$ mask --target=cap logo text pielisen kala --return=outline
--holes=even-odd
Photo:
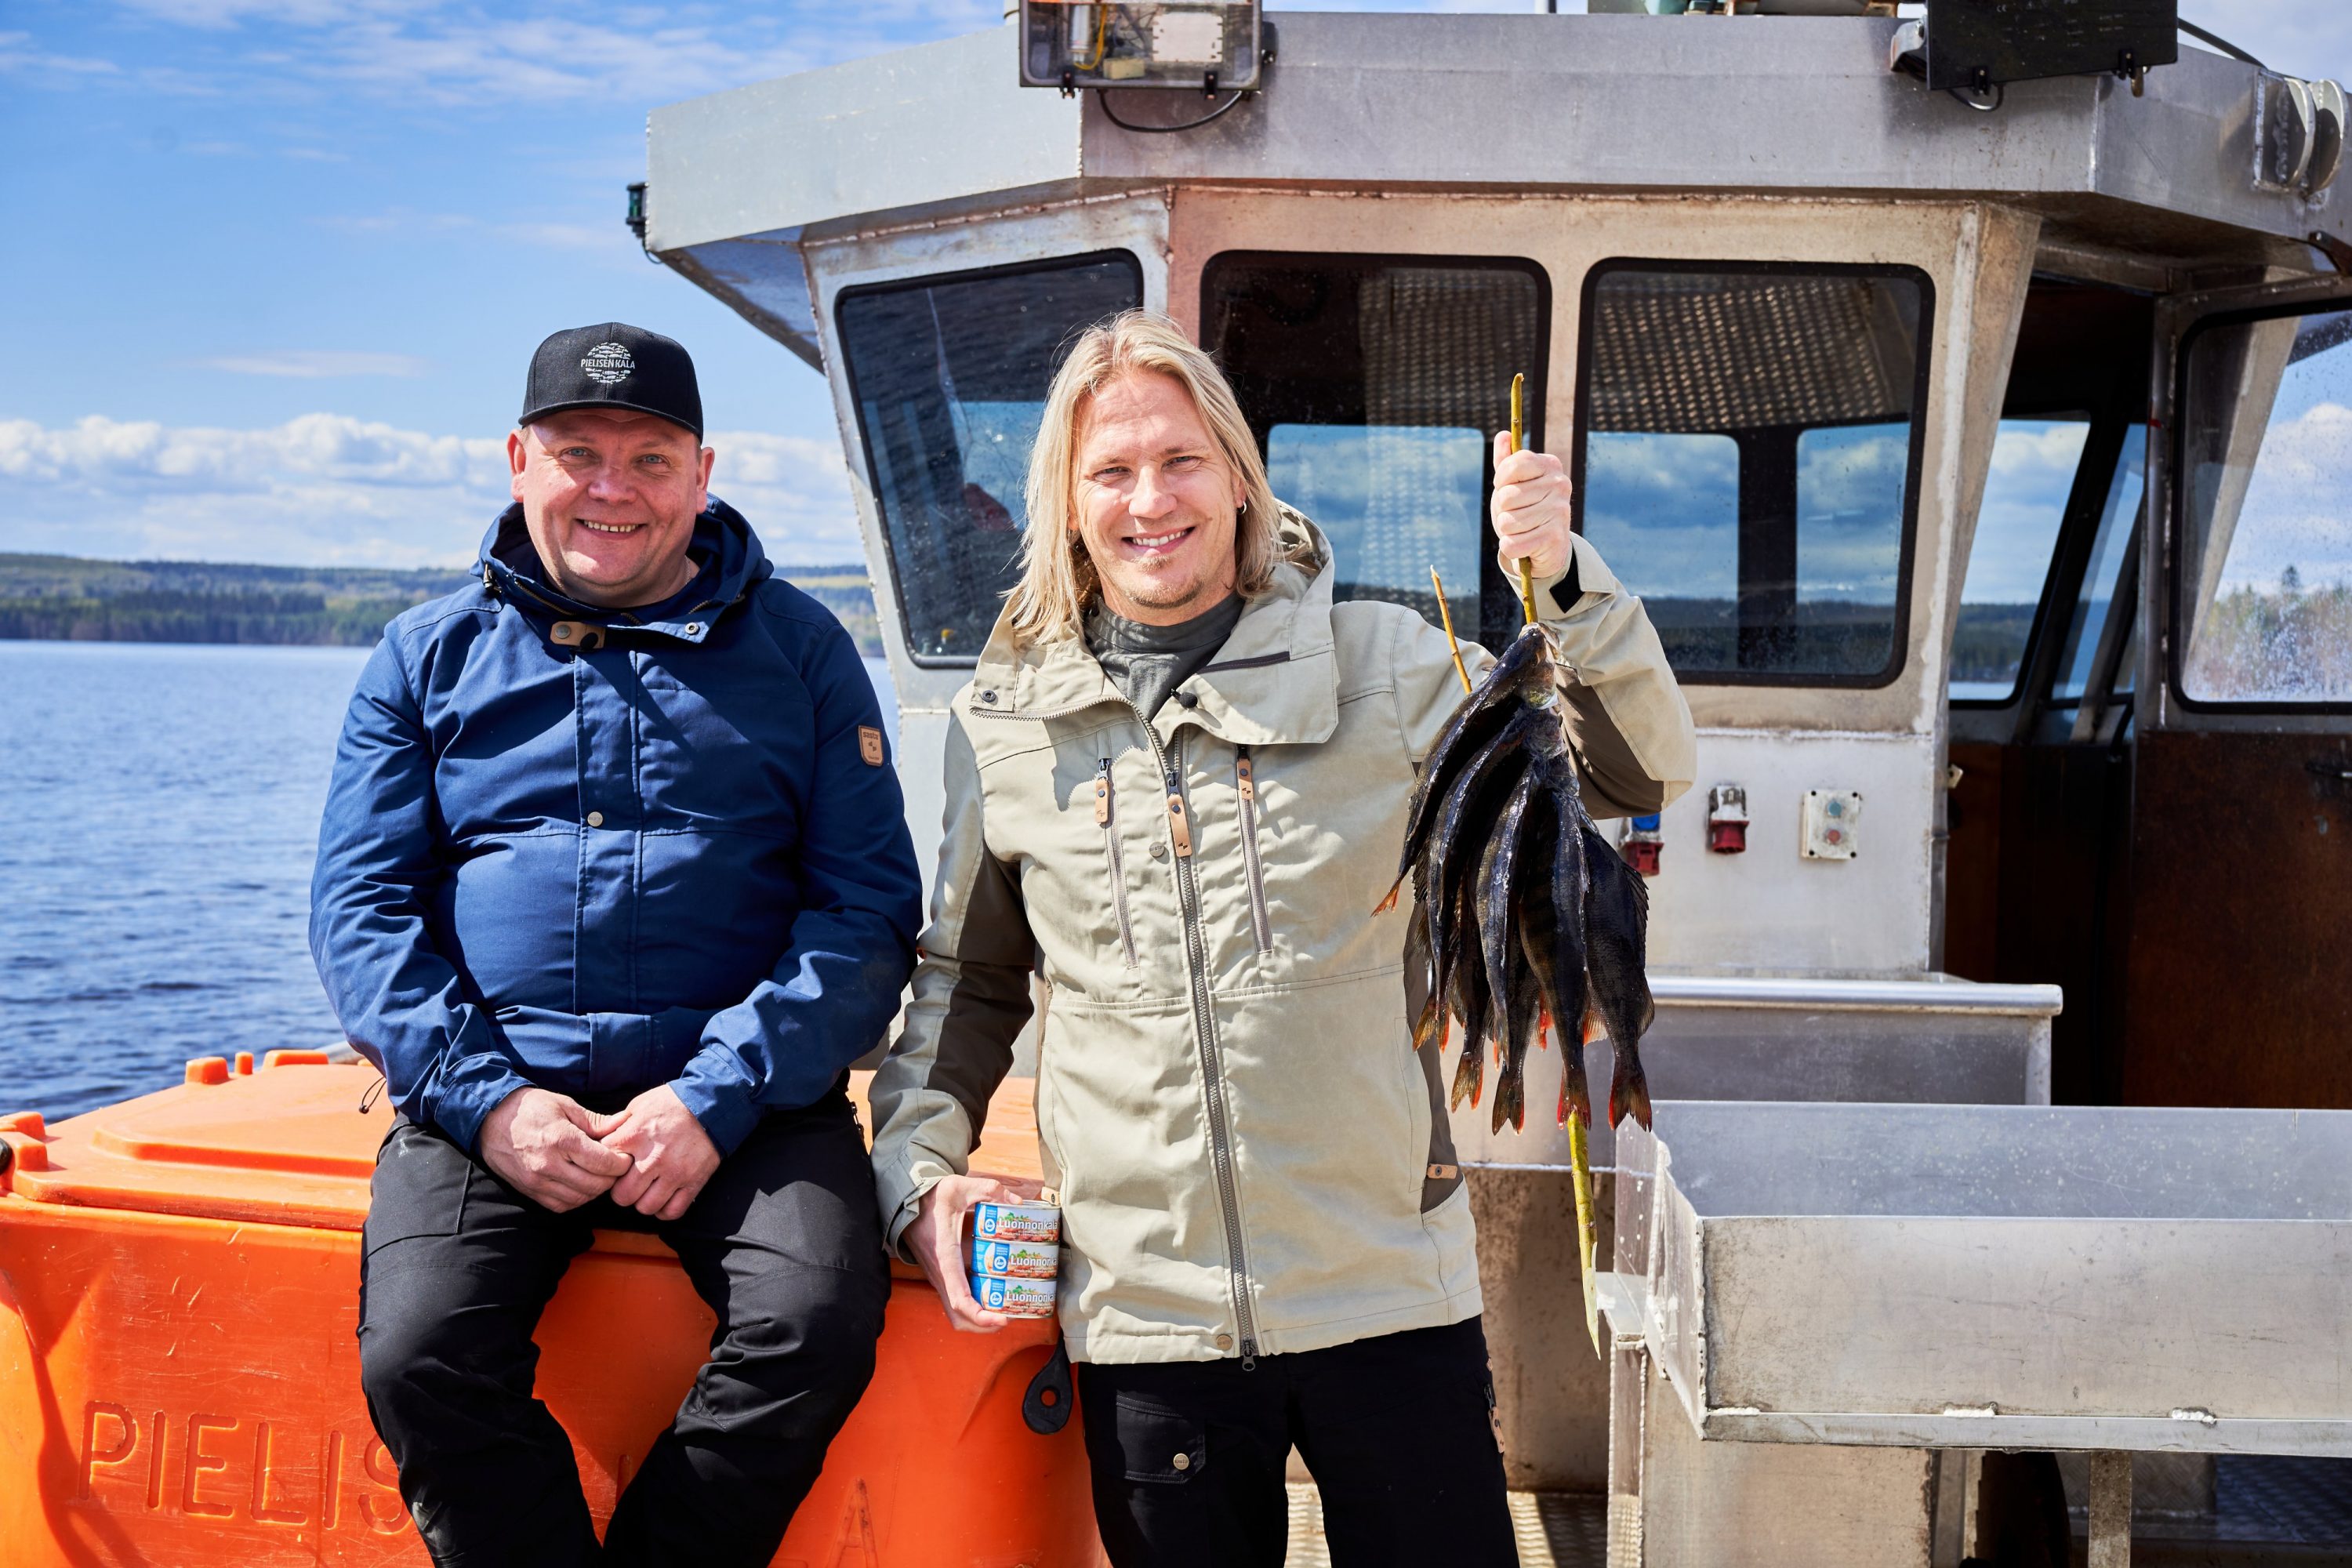
[[[614,385],[627,378],[635,370],[634,359],[625,346],[607,341],[593,347],[581,361],[582,371],[592,380],[605,385]]]

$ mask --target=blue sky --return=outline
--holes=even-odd
[[[0,261],[9,314],[0,405],[0,550],[265,562],[423,563],[464,561],[504,490],[500,451],[530,347],[550,329],[617,316],[680,337],[697,354],[721,462],[719,489],[745,506],[783,560],[844,560],[858,555],[832,415],[820,378],[679,278],[645,261],[621,223],[626,183],[643,174],[643,116],[655,104],[996,24],[998,0],[864,0],[864,4],[497,4],[461,0],[6,0],[0,15],[0,189],[17,237]],[[2289,69],[2352,77],[2352,8],[2332,0],[2191,0],[2188,13]]]

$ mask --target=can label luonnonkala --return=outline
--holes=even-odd
[[[970,1279],[974,1298],[983,1309],[1016,1317],[1051,1317],[1055,1311],[1055,1285],[1051,1279],[1009,1278],[974,1274]]]
[[[1058,1247],[1053,1243],[997,1240],[975,1240],[971,1264],[973,1273],[989,1276],[1051,1279],[1057,1274]]]
[[[982,1201],[971,1210],[974,1239],[1057,1243],[1059,1231],[1059,1207],[1043,1204],[1008,1204]]]

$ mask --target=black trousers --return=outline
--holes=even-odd
[[[1078,1384],[1097,1523],[1113,1568],[1282,1568],[1287,1532],[1286,1456],[1295,1444],[1320,1490],[1333,1568],[1446,1564],[1450,1568],[1515,1568],[1518,1562],[1493,1422],[1493,1392],[1481,1322],[1384,1335],[1318,1351],[1259,1358],[1249,1371],[1237,1360],[1126,1365],[1080,1364]]]
[[[888,1285],[870,1163],[852,1110],[838,1088],[813,1108],[771,1114],[721,1165],[682,1218],[659,1226],[604,1198],[559,1215],[521,1195],[436,1131],[399,1121],[380,1150],[363,1240],[359,1339],[362,1385],[373,1421],[398,1467],[402,1495],[439,1568],[614,1563],[765,1567],[837,1432],[870,1381]],[[677,1252],[695,1289],[718,1315],[709,1361],[621,1498],[600,1552],[566,1434],[532,1392],[538,1352],[531,1335],[563,1272],[598,1227],[656,1230]],[[611,1326],[617,1344],[636,1331],[621,1321]]]

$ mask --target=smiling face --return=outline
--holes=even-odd
[[[1117,615],[1147,625],[1174,625],[1214,607],[1235,589],[1237,516],[1244,501],[1241,484],[1190,395],[1179,381],[1156,372],[1132,372],[1107,383],[1087,400],[1077,424],[1075,507],[1081,539],[1097,571],[1105,605]]]
[[[685,588],[694,570],[687,552],[696,519],[707,503],[707,486],[714,457],[688,429],[657,416],[627,411],[579,408],[548,416],[509,437],[513,498],[522,505],[529,533],[553,587],[582,603],[607,608],[654,605]]]

